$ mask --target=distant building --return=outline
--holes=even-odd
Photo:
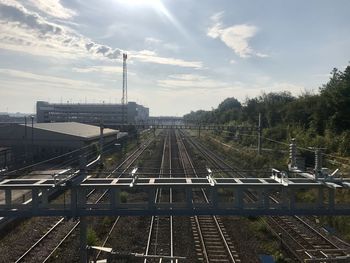
[[[30,159],[37,160],[46,159],[78,149],[90,145],[92,149],[86,150],[93,154],[96,154],[96,148],[93,144],[97,145],[99,143],[100,135],[100,127],[96,126],[73,122],[67,122],[63,123],[34,123],[32,128],[31,124],[26,125],[22,124],[4,124],[0,125],[0,145],[11,148],[13,157],[15,161],[20,162]],[[117,130],[109,129],[104,129],[103,134],[104,145],[113,146],[117,140],[126,135],[126,133],[122,133]]]
[[[77,122],[98,125],[101,121],[105,124],[128,123],[138,123],[147,121],[149,116],[149,109],[134,102],[130,102],[124,106],[121,104],[75,104],[67,103],[63,104],[57,103],[50,103],[42,101],[37,101],[37,123],[64,122]]]

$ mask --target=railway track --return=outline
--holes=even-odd
[[[272,217],[266,217],[266,222],[271,230],[281,241],[284,246],[294,258],[300,262],[350,262],[349,252],[341,248],[309,224],[299,216],[284,216],[282,217],[274,216]],[[201,153],[207,157],[209,162],[216,168],[231,169],[236,172],[235,176],[240,175],[241,177],[245,177],[244,175],[229,165],[221,158],[211,151],[208,150],[199,143],[188,137],[188,142]],[[247,193],[247,198],[254,199],[254,197],[251,193]],[[279,202],[275,198],[271,197],[269,198],[274,202]]]
[[[241,262],[239,255],[231,239],[227,233],[224,225],[221,221],[220,217],[216,216],[194,216],[190,218],[191,220],[192,232],[196,248],[197,260],[200,262],[204,262],[208,263],[213,262],[230,262],[232,263]],[[198,177],[195,168],[188,152],[180,134],[177,135],[178,141],[178,145],[183,167],[185,171],[191,171]],[[194,194],[194,202],[198,199],[204,199],[207,203],[209,201],[204,190],[200,188],[200,191]]]
[[[165,256],[169,256],[173,257],[174,246],[173,245],[173,216],[152,216],[149,228],[148,238],[145,253],[146,256],[153,255]],[[165,177],[165,171],[169,171],[168,177],[171,177],[172,163],[171,146],[171,142],[172,132],[168,130],[164,142],[162,155],[162,159],[159,172],[159,177]],[[166,191],[160,188],[161,189],[157,189],[155,197],[156,202],[172,202],[172,190]],[[148,259],[144,259],[144,263],[151,261]]]
[[[272,230],[291,254],[300,262],[349,262],[346,251],[340,248],[300,217],[267,217],[266,221]],[[241,262],[239,254],[226,230],[221,218],[216,216],[192,216],[190,221],[195,247],[198,262]],[[186,143],[197,151],[203,156],[210,167],[218,171],[217,175],[235,177],[244,175],[229,165],[219,156],[188,136],[184,142],[185,134],[169,130],[164,140],[162,158],[159,170],[159,177],[176,175],[175,171],[179,169],[174,167],[174,154],[172,138],[174,137],[178,150],[178,160],[185,174],[190,175],[204,174],[206,169],[195,167],[186,147]],[[47,262],[61,245],[79,225],[79,221],[66,221],[62,218],[53,223],[42,237],[18,258],[16,262]],[[173,217],[160,216],[153,216],[150,222],[147,246],[145,255],[174,256],[174,244]],[[122,177],[147,147],[145,144],[142,152],[136,150],[120,165],[106,177],[114,176],[119,171]],[[158,189],[155,197],[158,202],[172,202],[174,192]],[[194,192],[194,202],[204,198],[208,202],[204,189]],[[101,201],[106,192],[102,194],[93,191],[88,194],[97,202]],[[118,217],[114,222],[102,246],[106,244],[120,218]],[[144,262],[155,262],[145,258]],[[171,262],[170,258],[168,261],[163,260],[162,262]],[[51,251],[48,256],[46,251]]]
[[[26,249],[24,253],[15,261],[16,263],[23,262],[47,262],[68,237],[69,237],[79,225],[80,221],[71,221],[73,220],[66,221],[63,217],[59,217],[55,223],[51,225],[48,229],[30,248]],[[137,149],[132,153],[106,177],[111,177],[118,171],[123,167],[125,167],[119,175],[119,177],[125,174],[131,166],[139,157],[146,149],[153,140],[149,140],[149,141]],[[97,203],[101,201],[103,197],[108,193],[105,191],[101,194],[97,193],[94,188],[86,196],[93,202]]]
[[[277,232],[283,244],[299,261],[304,262],[308,260],[314,260],[314,262],[322,262],[322,259],[328,261],[333,260],[333,262],[349,262],[350,259],[346,257],[348,253],[344,250],[340,248],[326,237],[324,236],[314,228],[309,225],[306,221],[297,216],[290,217],[284,216],[273,216],[266,219],[270,226],[274,225],[273,231]],[[339,259],[335,261],[337,257]]]

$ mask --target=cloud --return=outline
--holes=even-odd
[[[167,50],[174,51],[176,52],[180,50],[180,48],[177,44],[173,43],[168,43],[156,38],[150,37],[146,37],[144,41],[147,46],[158,47],[160,47]]]
[[[63,6],[60,2],[60,0],[30,0],[31,3],[37,8],[43,12],[54,17],[63,19],[67,19],[71,18],[76,15],[76,12]]]
[[[110,60],[120,59],[122,50],[118,48],[113,48],[109,46],[97,43],[88,38],[83,36],[70,28],[69,27],[50,22],[45,18],[36,13],[29,11],[22,5],[16,2],[8,0],[0,0],[0,48],[20,52],[25,52],[33,55],[48,56],[71,59],[87,58],[94,59],[112,59]],[[175,58],[158,56],[155,51],[145,50],[139,51],[129,51],[133,59],[143,62],[194,68],[201,68],[203,63],[196,61],[188,61]]]
[[[81,90],[79,91],[91,90],[96,91],[101,90],[102,92],[101,84],[87,81],[76,80],[72,79],[53,76],[47,75],[37,74],[25,71],[16,70],[12,69],[8,69],[0,68],[0,74],[5,76],[0,80],[5,82],[5,78],[13,79],[19,82],[22,80],[26,82],[35,82],[41,85],[46,85],[42,87],[46,88],[45,89],[54,87],[58,88],[62,88],[72,90]],[[37,87],[36,91],[41,90]],[[19,86],[18,84],[14,86]]]
[[[123,68],[122,67],[114,66],[91,66],[89,67],[75,67],[72,69],[74,72],[83,73],[98,73],[114,75],[123,72]],[[127,71],[128,75],[136,76],[136,73],[132,72],[129,70]]]
[[[84,67],[86,68],[75,67],[74,66],[73,71],[81,73],[87,73],[96,72],[110,74],[121,73],[123,72],[123,68],[122,67],[110,66],[93,66],[91,67]],[[130,72],[127,73],[130,74]]]
[[[144,50],[136,52],[131,51],[130,53],[130,57],[131,59],[135,59],[142,62],[159,64],[177,66],[181,67],[185,67],[199,69],[203,67],[203,66],[202,62],[198,61],[188,61],[176,58],[158,56],[156,52],[148,50]]]
[[[258,31],[257,27],[253,25],[243,24],[236,25],[228,27],[224,27],[221,22],[223,14],[223,12],[215,14],[210,18],[213,24],[208,30],[207,35],[210,37],[215,39],[218,38],[223,42],[236,53],[239,57],[246,58],[253,56],[262,57],[262,58],[269,56],[260,52],[256,52],[249,44],[249,40],[255,36]]]
[[[145,43],[148,44],[158,44],[162,42],[162,41],[156,38],[151,37],[147,37],[146,39],[145,37]]]
[[[166,90],[180,90],[184,89],[189,90],[189,89],[202,90],[213,90],[225,88],[229,87],[230,86],[226,83],[222,82],[211,79],[208,77],[200,75],[192,74],[176,74],[172,75],[169,75],[167,79],[159,80],[158,80],[157,84],[161,87],[166,88]]]
[[[0,0],[0,48],[25,52],[35,55],[62,57],[75,59],[76,58],[89,56],[95,58],[117,59],[121,55],[121,50],[117,48],[112,48],[108,46],[95,43],[91,40],[79,34],[68,27],[50,22],[46,19],[38,14],[28,10],[23,6],[16,2],[5,0]]]

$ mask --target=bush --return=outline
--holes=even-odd
[[[89,246],[93,246],[98,244],[98,238],[96,233],[90,226],[87,230],[87,245]]]

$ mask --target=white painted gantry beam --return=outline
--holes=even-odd
[[[0,216],[9,217],[48,216],[55,216],[59,215],[68,217],[89,216],[110,216],[127,215],[131,216],[148,215],[242,215],[246,216],[269,215],[350,215],[350,203],[336,203],[338,194],[350,196],[350,179],[316,180],[304,178],[275,179],[269,178],[219,178],[209,177],[205,178],[88,178],[75,184],[56,185],[53,179],[12,179],[0,181],[0,192],[4,197],[0,207]],[[155,193],[157,188],[171,188],[184,197],[183,201],[170,203],[155,203]],[[86,195],[91,189],[98,189],[109,190],[105,202],[97,204],[92,203],[87,200]],[[140,202],[130,202],[120,198],[120,192],[128,192],[129,196],[143,192],[143,196],[147,196],[147,200]],[[52,191],[67,191],[69,197],[60,202],[50,203],[48,199]],[[13,197],[19,191],[27,190],[31,195],[31,202],[17,202]],[[314,201],[306,203],[299,197],[309,189]],[[209,194],[209,203],[199,199],[200,189],[205,189]]]

